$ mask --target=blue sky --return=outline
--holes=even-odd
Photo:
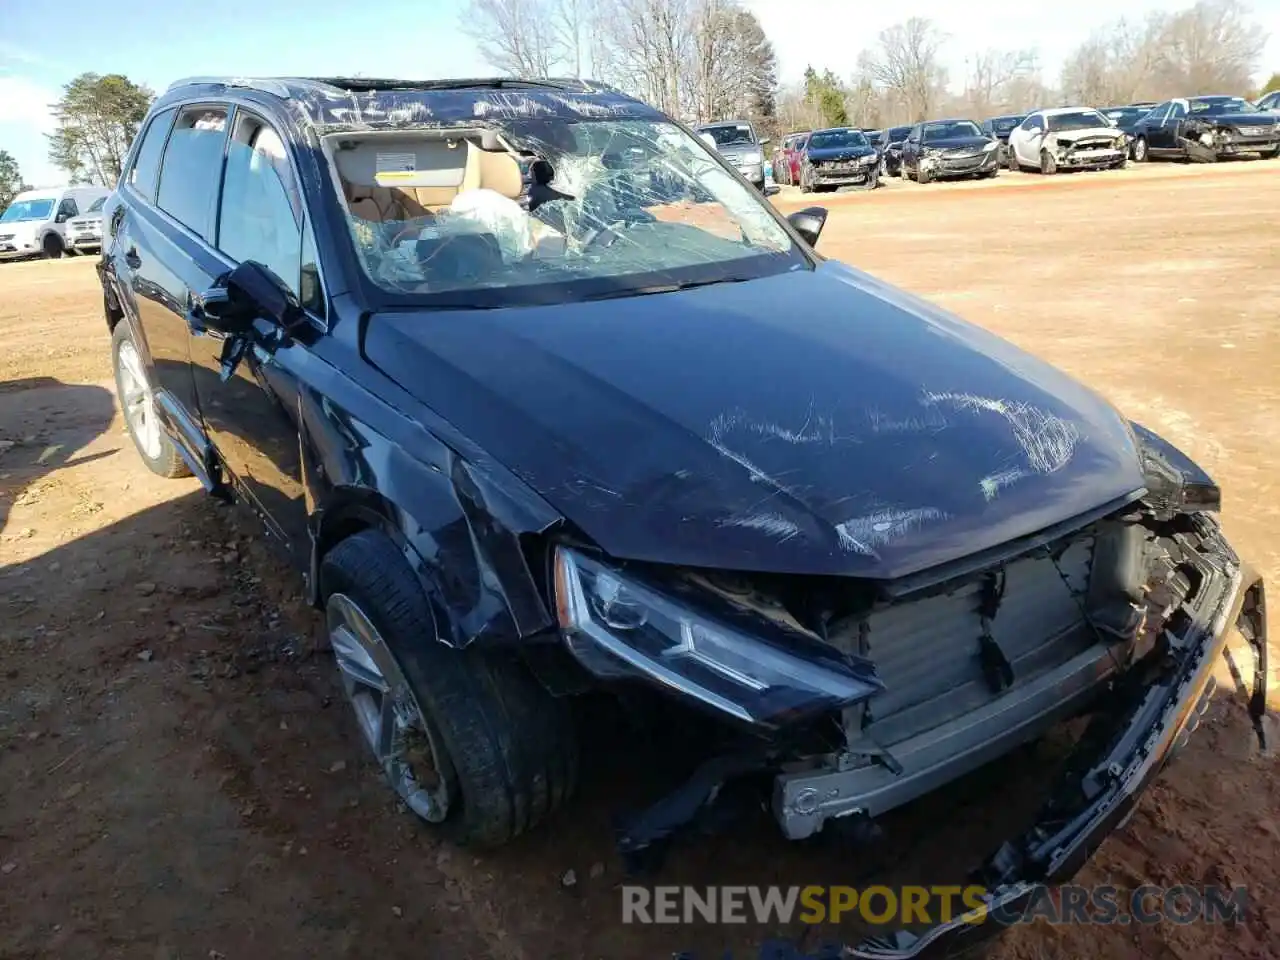
[[[81,71],[121,72],[160,91],[176,78],[196,74],[282,75],[386,75],[416,78],[475,75],[490,72],[459,25],[466,0],[379,0],[366,6],[357,0],[135,0],[123,6],[94,0],[0,0],[0,148],[14,153],[28,182],[53,185],[61,176],[48,164],[43,133],[49,129],[47,105],[66,81]],[[1014,5],[992,0],[912,0],[904,5],[847,0],[743,0],[759,18],[778,51],[783,81],[796,80],[808,63],[850,75],[859,50],[874,43],[878,31],[911,15],[931,17],[948,36],[947,58],[953,77],[963,76],[965,53],[988,48],[1038,48],[1047,79],[1054,80],[1064,57],[1095,28],[1112,20],[1121,12],[1136,20],[1152,9],[1178,9],[1186,3],[1154,3],[1149,0],[1074,0],[1068,3]],[[1280,0],[1253,0],[1255,18],[1270,37],[1261,71],[1280,70]]]

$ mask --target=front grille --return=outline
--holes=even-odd
[[[1263,136],[1270,132],[1267,128],[1254,126],[1248,127],[1241,127],[1237,130],[1241,136]]]
[[[948,157],[941,161],[942,168],[949,171],[963,171],[976,169],[982,166],[986,155],[980,154],[975,156],[958,158],[954,157]]]
[[[965,583],[948,593],[885,607],[859,620],[843,621],[834,628],[830,640],[843,650],[871,658],[886,689],[869,701],[866,718],[858,705],[845,710],[846,734],[852,742],[865,728],[879,744],[887,747],[976,709],[1002,695],[991,690],[979,657],[983,627],[979,610],[985,586],[981,581]],[[1094,538],[1086,537],[1072,543],[1055,562],[1044,556],[1024,557],[1006,565],[1004,594],[989,633],[1013,668],[1015,686],[1061,664],[1095,641],[1085,626],[1081,607],[1092,564]]]

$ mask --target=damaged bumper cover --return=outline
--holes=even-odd
[[[853,162],[844,164],[815,165],[812,169],[812,184],[818,186],[835,186],[860,185],[875,182],[878,177],[878,164]]]
[[[867,960],[904,960],[951,956],[995,935],[1018,917],[1044,886],[1069,881],[1107,837],[1126,822],[1141,795],[1197,727],[1216,688],[1212,667],[1226,647],[1229,629],[1236,623],[1254,650],[1256,669],[1250,707],[1258,733],[1265,704],[1266,660],[1265,602],[1262,581],[1239,561],[1219,535],[1212,539],[1215,552],[1202,557],[1203,587],[1171,616],[1164,634],[1163,669],[1151,683],[1133,682],[1114,696],[1119,708],[1099,716],[1103,736],[1086,734],[1067,766],[1067,772],[1029,831],[1000,847],[972,876],[990,891],[984,907],[930,929],[913,932],[903,930],[873,936],[845,950],[845,956]]]

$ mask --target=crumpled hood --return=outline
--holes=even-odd
[[[1112,141],[1123,140],[1124,134],[1122,130],[1111,127],[1097,127],[1077,130],[1072,130],[1049,134],[1059,145],[1068,146],[1083,140],[1104,139]]]
[[[1104,400],[1061,373],[997,337],[841,263],[827,262],[818,267],[746,282],[609,301],[484,311],[386,314],[370,318],[364,346],[370,360],[537,491],[607,552],[617,557],[712,568],[890,578],[912,573],[1035,532],[1134,492],[1144,484],[1128,424]]]

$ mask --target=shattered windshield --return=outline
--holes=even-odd
[[[364,272],[386,293],[430,304],[446,301],[461,306],[493,306],[577,300],[752,278],[809,265],[755,191],[738,180],[703,144],[672,123],[633,119],[611,120],[517,119],[471,131],[433,128],[333,135],[325,138]]]
[[[835,130],[814,133],[811,137],[808,145],[810,149],[830,149],[868,146],[869,144],[864,134],[857,130]]]
[[[1190,109],[1193,114],[1207,114],[1214,115],[1227,114],[1250,113],[1256,112],[1256,108],[1242,98],[1229,97],[1190,101]]]
[[[1105,127],[1109,126],[1105,119],[1095,111],[1079,111],[1070,113],[1058,114],[1053,114],[1046,116],[1048,132],[1061,132]]]
[[[31,220],[44,220],[50,216],[53,206],[53,199],[34,199],[15,202],[8,207],[0,217],[0,222],[13,222]]]
[[[733,144],[754,144],[756,140],[750,124],[728,124],[704,126],[698,128],[698,134],[709,134],[715,141],[718,146],[725,146]]]
[[[983,135],[977,125],[970,121],[943,121],[923,124],[922,141],[926,142],[956,138],[971,137],[979,137]]]

